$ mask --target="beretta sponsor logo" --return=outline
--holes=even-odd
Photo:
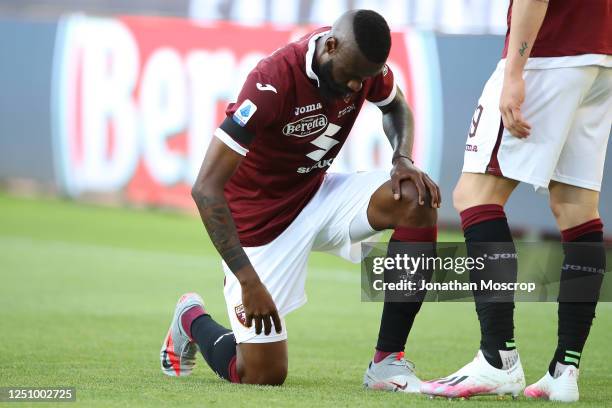
[[[287,136],[304,137],[314,134],[326,128],[328,121],[326,116],[322,114],[318,114],[305,117],[297,121],[286,124],[283,128],[283,134]]]

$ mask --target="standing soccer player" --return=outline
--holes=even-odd
[[[165,374],[179,376],[191,374],[198,348],[209,365],[220,377],[232,382],[279,385],[286,379],[288,362],[286,315],[306,303],[305,286],[307,259],[311,251],[327,252],[357,262],[360,242],[385,229],[393,229],[392,242],[424,242],[426,254],[435,252],[437,208],[440,202],[440,192],[435,183],[412,163],[413,119],[402,93],[396,85],[393,73],[385,63],[391,47],[390,30],[383,17],[372,11],[360,10],[344,13],[331,28],[322,28],[280,49],[258,63],[248,76],[236,102],[229,105],[226,118],[216,131],[206,154],[192,193],[210,238],[221,255],[226,280],[223,288],[232,330],[217,324],[206,311],[202,299],[196,294],[183,295],[176,306],[174,318],[161,350],[162,369]],[[384,305],[378,342],[373,360],[367,369],[364,382],[370,388],[419,392],[420,382],[403,353],[408,334],[421,303],[389,303]],[[378,171],[349,174],[326,174],[347,137],[366,99],[378,106],[382,113],[384,130],[394,149],[391,175]],[[428,277],[431,271],[422,270],[421,274]]]
[[[577,384],[580,359],[593,319],[605,268],[602,225],[598,212],[599,196],[612,117],[612,0],[573,0],[553,1],[539,0],[513,0],[508,15],[508,33],[502,59],[484,88],[468,134],[463,171],[454,193],[454,204],[460,214],[468,251],[476,251],[485,243],[500,243],[508,251],[515,251],[503,206],[520,181],[550,193],[550,206],[562,236],[565,256],[561,273],[558,312],[558,344],[544,378],[525,389],[525,396],[561,401],[576,401],[579,397]],[[479,293],[474,294],[481,330],[480,349],[474,361],[448,377],[423,384],[422,392],[449,397],[466,397],[482,394],[519,394],[526,383],[514,340],[513,314],[514,304],[512,297],[505,302],[489,302]],[[516,256],[489,262],[485,271],[472,273],[471,280],[516,281]],[[582,302],[567,301],[576,292],[588,295]]]

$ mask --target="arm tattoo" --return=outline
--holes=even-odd
[[[528,46],[527,42],[522,42],[521,47],[519,50],[520,55],[523,56],[525,52],[528,47]]]
[[[207,231],[214,245],[230,269],[235,273],[250,262],[239,241],[234,222],[226,201],[224,197],[216,197],[204,196],[196,199],[196,203],[199,209]]]
[[[399,152],[408,155],[411,154],[414,123],[413,125],[413,118],[406,105],[405,102],[401,101],[392,109],[383,114],[383,130],[394,151],[400,147],[407,147],[407,150],[402,150]]]

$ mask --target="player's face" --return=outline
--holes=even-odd
[[[354,92],[347,86],[334,80],[333,70],[333,62],[331,59],[320,66],[319,78],[320,84],[319,89],[324,99],[330,100],[331,99],[337,99],[342,98]]]
[[[343,98],[361,90],[363,81],[378,74],[384,68],[384,63],[378,64],[370,62],[357,51],[347,49],[329,53],[329,59],[320,66],[319,78],[320,82],[320,90],[324,98],[329,99],[334,99]]]

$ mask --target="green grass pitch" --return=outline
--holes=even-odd
[[[270,387],[231,385],[215,377],[201,358],[192,376],[178,379],[164,376],[159,369],[159,350],[177,300],[184,291],[196,291],[202,294],[213,317],[227,325],[222,292],[223,276],[217,256],[198,218],[174,214],[97,207],[55,200],[19,199],[0,194],[0,336],[4,358],[0,368],[0,386],[73,386],[77,388],[77,405],[107,407],[122,406],[277,407],[447,406],[554,406],[550,403],[485,397],[465,401],[429,400],[425,396],[363,391],[361,384],[363,372],[372,354],[377,334],[381,304],[361,303],[358,267],[327,255],[315,254],[311,258],[307,288],[309,303],[288,317],[290,363],[288,380],[283,387]],[[421,378],[428,379],[448,374],[474,357],[478,343],[478,325],[472,304],[427,304],[421,310],[407,345],[407,357],[415,362]],[[603,407],[612,405],[612,371],[611,356],[612,308],[609,303],[598,305],[598,315],[583,355],[580,384],[581,406]],[[556,306],[552,304],[524,304],[517,304],[516,337],[529,384],[543,375],[556,342]],[[457,239],[457,235],[442,234],[441,239]]]

